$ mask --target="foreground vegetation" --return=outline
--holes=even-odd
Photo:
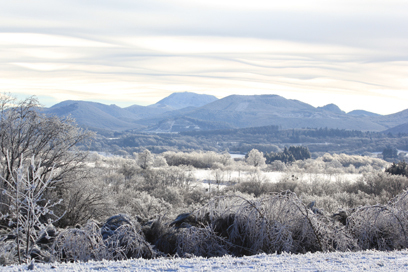
[[[22,235],[20,240],[21,248],[28,249],[22,256],[42,261],[113,260],[141,257],[148,258],[167,255],[188,256],[221,256],[227,254],[238,256],[262,253],[287,252],[298,253],[322,251],[342,251],[366,249],[388,250],[406,248],[407,219],[405,214],[407,195],[404,190],[408,184],[408,178],[383,172],[388,163],[378,159],[358,156],[327,154],[317,159],[302,160],[287,164],[277,161],[267,166],[261,153],[255,150],[245,160],[235,161],[227,155],[213,152],[152,154],[146,150],[129,158],[105,157],[95,153],[90,155],[84,164],[88,174],[86,178],[73,182],[59,195],[64,201],[53,207],[54,213],[59,219],[52,224],[48,224],[45,216],[31,245],[26,248],[25,230],[18,234],[11,224],[1,242],[2,250],[0,260],[5,264],[17,262],[18,250],[15,236]],[[197,167],[210,168],[206,186],[196,177]],[[268,180],[266,173],[278,170],[283,173],[277,181]],[[361,174],[357,180],[347,180],[347,173]],[[50,197],[49,202],[54,204],[58,199]]]

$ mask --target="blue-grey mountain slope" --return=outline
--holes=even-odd
[[[208,104],[184,115],[184,116],[201,120],[223,122],[227,123],[237,128],[261,126],[273,125],[277,125],[284,129],[289,128],[316,128],[325,127],[330,128],[349,129],[379,131],[384,130],[385,126],[374,122],[369,119],[363,119],[359,117],[350,116],[341,111],[336,110],[337,106],[335,105],[323,108],[316,108],[308,104],[295,100],[289,100],[277,95],[232,95]]]
[[[407,123],[401,124],[391,128],[384,131],[383,132],[387,134],[390,133],[395,135],[401,133],[408,134],[408,121]]]
[[[132,130],[141,130],[147,125],[152,125],[166,118],[188,112],[194,109],[198,106],[202,106],[218,99],[214,96],[197,94],[185,92],[183,93],[175,93],[161,100],[157,103],[149,106],[144,106],[134,105],[125,108],[121,108],[115,105],[107,105],[95,102],[81,101],[74,101],[70,100],[61,102],[48,109],[44,109],[44,113],[60,116],[72,116],[80,126],[96,130],[111,130],[115,131]],[[218,127],[210,124],[203,126],[207,128]],[[135,122],[141,119],[145,121]],[[190,125],[194,128],[194,123]]]
[[[397,126],[408,122],[408,109],[401,111],[393,114],[368,117],[368,119],[373,121],[383,126],[387,129],[392,128]]]
[[[408,123],[408,110],[384,116],[364,111],[354,111],[347,114],[335,105],[331,104],[317,108],[297,100],[286,99],[277,95],[233,95],[220,99],[211,96],[194,94],[186,93],[175,93],[151,106],[141,106],[135,105],[125,108],[121,108],[115,105],[105,105],[100,103],[81,101],[65,101],[43,111],[49,114],[60,116],[72,116],[80,126],[95,129],[119,131],[129,130],[151,132],[176,132],[194,130],[207,130],[237,128],[254,127],[276,125],[283,129],[300,128],[332,128],[368,131],[383,131],[396,127],[396,131],[405,129],[396,126]]]
[[[144,126],[132,122],[138,117],[131,113],[115,105],[105,105],[100,103],[81,101],[64,101],[59,103],[48,109],[44,109],[44,113],[61,117],[65,116],[69,116],[75,119],[79,126],[91,129],[101,129],[119,131],[131,129],[140,129]]]
[[[363,110],[354,110],[352,111],[351,111],[347,113],[348,115],[357,116],[365,116],[367,117],[380,116],[380,114],[375,113]]]

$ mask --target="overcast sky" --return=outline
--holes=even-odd
[[[408,108],[408,1],[388,0],[321,0],[250,1],[236,0],[19,0],[13,0],[0,3],[0,92],[9,92],[18,96],[36,95],[44,106],[49,106],[64,100],[87,100],[122,106],[152,104],[174,92],[188,91],[214,95],[220,98],[233,94],[277,94],[286,98],[295,99],[317,106],[334,103],[347,112],[358,108],[383,114],[393,113]]]

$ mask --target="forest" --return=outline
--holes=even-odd
[[[384,149],[391,147],[400,150],[408,150],[408,135],[400,133],[396,135],[376,132],[323,128],[281,129],[277,126],[260,127],[224,130],[196,131],[176,133],[149,134],[130,131],[122,132],[107,132],[97,135],[97,140],[89,147],[91,151],[108,152],[117,155],[128,155],[148,149],[153,153],[162,153],[166,151],[181,151],[190,152],[196,150],[237,153],[245,154],[254,148],[265,153],[281,151],[286,147],[298,145],[307,146],[314,157],[328,153],[343,153],[351,155],[369,155],[376,152],[382,153]],[[390,161],[398,159],[392,157]]]
[[[221,137],[221,132],[192,135],[112,135],[110,140],[78,127],[71,118],[60,119],[42,114],[37,100],[33,97],[22,101],[4,96],[0,100],[0,174],[1,178],[0,213],[0,265],[32,262],[69,262],[99,260],[120,260],[134,258],[182,257],[241,256],[263,253],[296,253],[364,250],[369,249],[388,251],[408,248],[408,191],[407,164],[395,150],[404,148],[405,135],[387,136],[376,133],[321,129],[282,131],[277,127],[222,132],[230,144],[238,136],[241,149],[225,148],[224,143],[209,144]],[[329,137],[362,148],[361,141],[377,142],[365,150],[365,155],[312,149],[310,145],[300,145],[297,140],[312,142]],[[374,151],[374,146],[383,148],[379,154],[369,154],[368,150]],[[236,158],[231,157],[232,150],[246,155]],[[251,134],[252,141],[244,142]]]

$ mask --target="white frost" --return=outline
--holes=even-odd
[[[263,254],[238,258],[227,256],[216,258],[205,258],[197,257],[185,259],[181,258],[161,258],[152,260],[140,259],[114,262],[110,261],[79,263],[47,264],[35,264],[34,271],[360,271],[408,271],[408,250],[387,252],[372,251],[356,252],[314,253],[300,254],[296,255],[292,254],[275,254],[269,255]],[[0,268],[2,272],[26,270],[28,265],[14,265]]]

